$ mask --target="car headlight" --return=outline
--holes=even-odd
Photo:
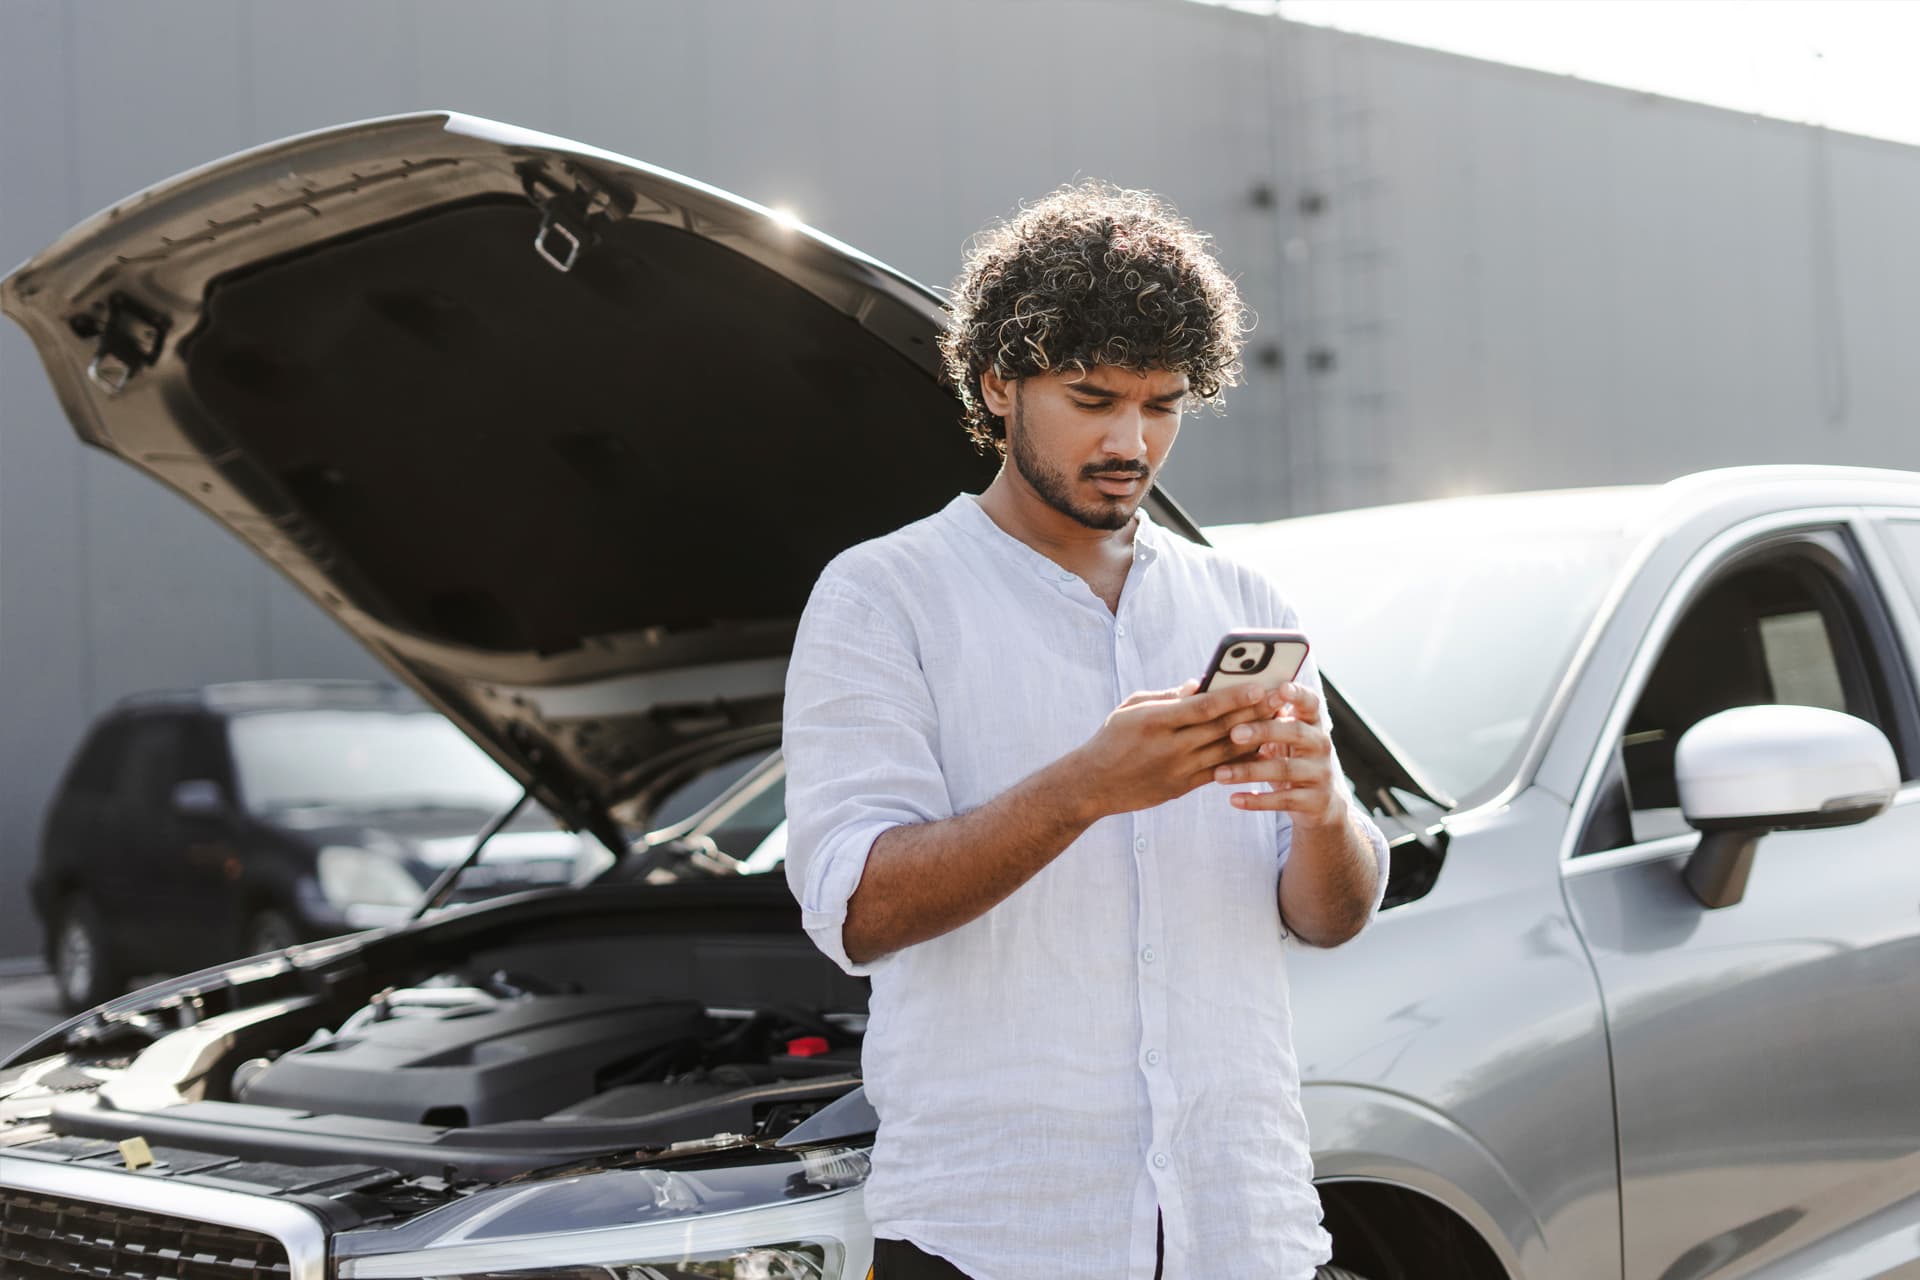
[[[845,1185],[866,1175],[866,1154],[845,1149],[793,1163],[679,1172],[649,1169],[602,1173],[498,1191],[481,1203],[453,1206],[391,1232],[370,1231],[359,1244],[337,1236],[341,1280],[865,1280],[871,1249],[860,1187]],[[626,1219],[619,1225],[602,1225],[610,1218]]]
[[[365,905],[404,907],[414,905],[423,894],[422,887],[400,862],[391,856],[352,846],[331,846],[321,849],[317,859],[318,880],[323,896],[335,907],[343,910],[352,905]]]

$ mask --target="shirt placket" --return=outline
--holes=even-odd
[[[1170,1143],[1177,1126],[1177,1103],[1170,1066],[1168,959],[1156,869],[1163,832],[1158,807],[1130,812],[1128,836],[1137,891],[1134,952],[1140,1033],[1135,1062],[1146,1084],[1148,1119],[1142,1161],[1160,1208],[1179,1202],[1176,1165]],[[1116,611],[1107,617],[1115,686],[1119,698],[1150,686],[1133,619],[1138,616],[1152,557],[1146,549],[1136,546],[1135,560]],[[1134,1224],[1151,1242],[1152,1222]]]

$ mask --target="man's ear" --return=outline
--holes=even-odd
[[[987,411],[997,417],[1006,418],[1011,415],[1017,379],[1007,379],[990,368],[981,373],[980,380],[981,401]]]

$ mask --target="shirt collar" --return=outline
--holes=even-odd
[[[955,497],[942,512],[970,536],[998,548],[1047,581],[1056,582],[1078,578],[1074,574],[999,526],[980,506],[979,495],[963,492]],[[1139,565],[1151,564],[1160,554],[1164,532],[1149,516],[1144,503],[1136,510],[1133,541],[1135,563]]]

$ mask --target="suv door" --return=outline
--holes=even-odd
[[[206,871],[192,860],[195,834],[171,807],[174,784],[187,779],[188,717],[175,711],[152,711],[136,715],[127,721],[118,778],[103,820],[103,857],[94,878],[97,899],[133,973],[156,970],[178,971],[193,966],[207,952],[205,906],[199,899],[209,889]]]
[[[111,715],[97,722],[74,756],[48,808],[42,834],[40,861],[32,891],[46,927],[50,959],[60,944],[58,936],[80,899],[91,905],[98,917],[100,891],[106,889],[118,866],[109,836],[109,812],[115,794],[124,735],[124,723]],[[110,956],[95,956],[94,961],[117,969]],[[105,946],[109,940],[104,934],[89,943]]]
[[[1876,1250],[1910,1250],[1920,1196],[1920,1094],[1912,1077],[1920,1049],[1920,790],[1905,785],[1894,809],[1855,827],[1767,835],[1761,842],[1743,900],[1716,911],[1701,906],[1679,875],[1698,838],[1678,818],[1672,751],[1682,732],[1708,714],[1734,706],[1779,702],[1821,705],[1875,722],[1893,743],[1907,782],[1915,778],[1914,690],[1877,588],[1845,527],[1779,533],[1747,545],[1711,568],[1664,636],[1650,667],[1626,683],[1614,723],[1623,725],[1579,855],[1567,864],[1569,897],[1602,984],[1613,1054],[1626,1275],[1687,1278],[1811,1273],[1820,1263],[1843,1259],[1835,1274],[1883,1274]]]

